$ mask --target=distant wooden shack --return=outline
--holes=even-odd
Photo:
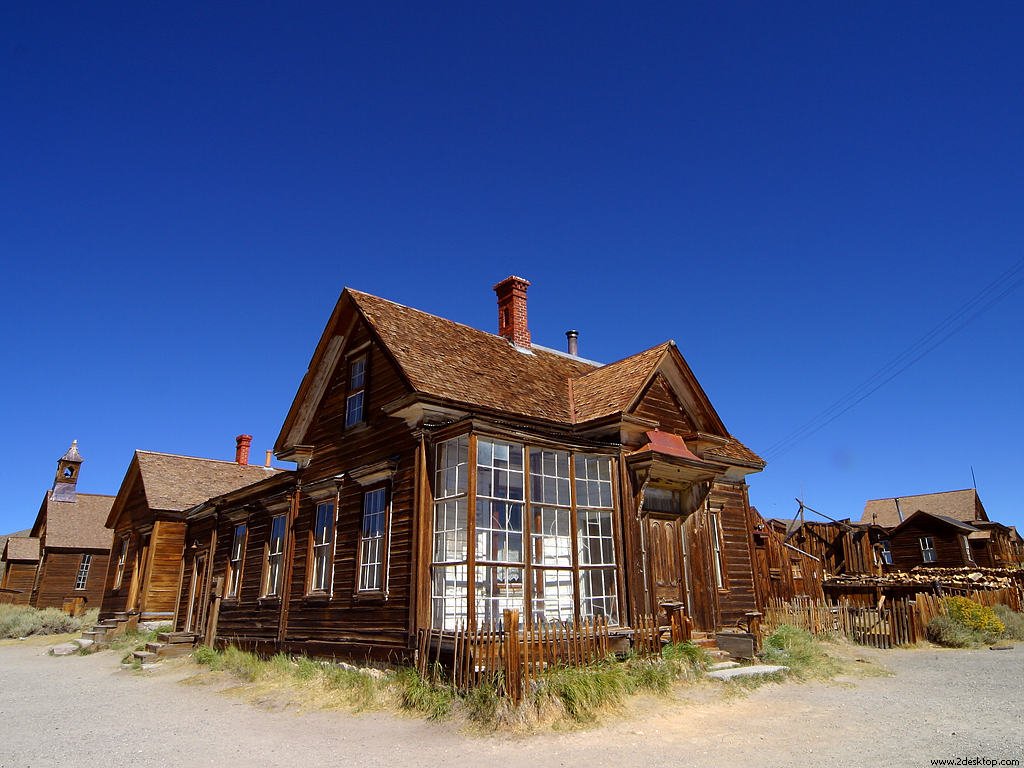
[[[236,462],[136,450],[106,519],[106,526],[113,531],[114,551],[104,571],[101,619],[111,618],[116,614],[129,614],[142,621],[171,621],[175,615],[182,576],[182,563],[186,546],[185,510],[210,497],[250,484],[277,472],[270,468],[248,465],[249,436],[240,436],[236,443]]]
[[[83,460],[77,448],[77,441],[73,441],[71,447],[58,461],[53,487],[45,495],[30,533],[40,543],[39,562],[30,602],[36,608],[55,607],[78,611],[87,608],[99,607],[102,595],[102,582],[111,546],[111,532],[103,525],[114,497],[78,492],[77,485]]]
[[[39,563],[40,545],[39,539],[25,536],[13,536],[6,539],[0,558],[5,566],[0,579],[0,603],[30,604]]]

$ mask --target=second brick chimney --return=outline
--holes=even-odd
[[[235,460],[238,465],[248,465],[249,461],[249,453],[252,440],[252,435],[243,434],[236,437],[236,453]]]
[[[515,276],[510,276],[494,286],[498,301],[498,334],[519,347],[530,348],[531,340],[527,322],[527,290],[530,284],[528,280]]]

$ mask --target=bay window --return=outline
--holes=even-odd
[[[617,574],[613,520],[614,510],[610,457],[531,447],[494,438],[462,436],[439,443],[435,449],[433,567],[431,581],[432,626],[452,630],[461,620],[483,625],[498,625],[505,610],[519,610],[522,620],[538,623],[606,617],[611,624],[618,621]],[[466,515],[471,504],[475,514]],[[471,468],[476,482],[470,482]]]

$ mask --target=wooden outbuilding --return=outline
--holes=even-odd
[[[249,435],[241,435],[236,440],[236,461],[228,461],[136,450],[106,520],[106,526],[113,531],[114,549],[105,573],[101,620],[125,613],[142,621],[171,621],[174,617],[181,585],[186,529],[184,511],[208,498],[251,484],[277,472],[269,467],[248,465]]]
[[[29,604],[35,582],[39,562],[40,544],[39,539],[26,536],[14,536],[6,537],[0,559],[0,563],[3,567],[0,576],[0,603]]]
[[[772,596],[820,589],[820,562],[783,543],[749,505],[746,477],[763,469],[765,462],[729,432],[674,342],[670,341],[608,365],[581,357],[572,331],[566,353],[533,343],[527,324],[527,281],[513,276],[498,284],[498,334],[487,333],[352,289],[342,291],[275,443],[275,454],[298,469],[197,504],[187,513],[185,564],[176,628],[249,648],[402,659],[412,653],[420,632],[451,633],[460,625],[500,625],[505,609],[515,609],[526,625],[601,619],[623,633],[639,618],[681,608],[699,633],[739,627]]]

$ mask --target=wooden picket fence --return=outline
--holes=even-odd
[[[766,607],[761,623],[762,637],[766,637],[783,624],[789,624],[806,630],[816,636],[842,636],[860,644],[883,649],[914,644],[927,639],[927,625],[935,616],[947,614],[943,597],[928,593],[918,593],[912,599],[882,600],[878,606],[870,607],[856,606],[845,600],[829,603],[800,599],[788,602],[774,601]],[[944,590],[950,595],[964,596],[990,607],[1001,603],[1019,612],[1024,601],[1021,588],[1007,588],[998,590]]]
[[[527,627],[519,627],[519,611],[505,611],[500,624],[473,627],[461,622],[453,631],[421,630],[417,650],[417,669],[422,678],[449,685],[462,692],[484,685],[492,685],[498,694],[517,704],[546,670],[559,666],[582,667],[607,659],[612,652],[608,621],[603,617],[585,619],[579,623],[561,622],[536,623]],[[680,618],[674,619],[669,627],[662,627],[654,616],[643,616],[636,620],[631,630],[625,630],[620,633],[630,639],[633,652],[640,657],[660,655],[664,639],[680,643],[689,638],[689,625]]]

